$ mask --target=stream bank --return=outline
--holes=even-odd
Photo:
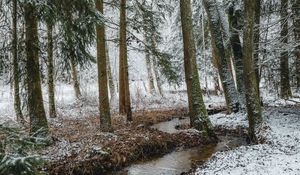
[[[208,140],[201,136],[201,133],[193,129],[186,129],[179,132],[168,133],[152,126],[160,125],[165,122],[174,123],[173,121],[181,119],[180,121],[189,121],[179,116],[186,116],[186,109],[181,109],[177,110],[173,110],[142,112],[134,114],[134,122],[127,124],[124,120],[123,116],[114,116],[113,123],[115,129],[114,133],[102,133],[97,125],[99,121],[98,117],[91,117],[81,121],[70,119],[59,123],[64,123],[64,127],[53,121],[52,128],[53,137],[57,139],[54,144],[38,154],[48,157],[47,171],[51,174],[108,174],[112,172],[116,172],[123,168],[131,165],[139,161],[151,160],[154,157],[161,157],[175,150],[185,150],[189,148],[195,148],[194,152],[198,152],[196,147],[203,147],[208,146],[210,148],[217,144],[215,140]],[[163,124],[162,127],[166,128]],[[172,128],[175,126],[169,126]]]

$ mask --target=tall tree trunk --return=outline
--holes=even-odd
[[[153,59],[152,64],[152,69],[154,70],[153,75],[153,79],[157,81],[156,82],[158,90],[159,96],[160,94],[163,98],[164,96],[162,86],[161,80],[159,75],[158,60],[158,59],[155,54],[154,56],[153,54],[152,61]],[[155,49],[157,48],[156,43],[155,37],[156,38],[154,31],[151,35],[151,46],[154,50]],[[153,20],[152,18],[152,22],[153,24]]]
[[[296,43],[295,53],[296,59],[296,75],[297,87],[297,91],[300,91],[300,0],[293,0],[292,3],[293,20],[294,32],[295,39]]]
[[[43,128],[47,134],[48,130],[48,125],[43,103],[40,74],[39,63],[39,51],[38,30],[37,15],[37,11],[34,5],[30,3],[26,2],[24,8],[25,14],[26,38],[25,42],[26,48],[26,70],[27,76],[28,102],[28,109],[30,120],[30,126],[31,132],[35,132]]]
[[[79,99],[81,96],[80,84],[78,78],[78,73],[76,63],[73,57],[71,57],[70,61],[71,71],[73,83],[75,94],[76,99]]]
[[[259,49],[260,43],[259,45],[260,39],[260,25],[261,7],[261,0],[253,0],[255,1],[251,3],[255,3],[255,19],[254,36],[254,55],[255,73],[257,81],[257,88],[259,97],[260,99],[260,89],[259,87],[260,81],[259,68],[260,70],[259,61]]]
[[[288,0],[281,0],[281,35],[282,45],[284,50],[281,52],[280,57],[280,73],[281,77],[280,82],[280,94],[281,98],[286,99],[290,97],[291,97],[292,93],[291,92],[290,82],[289,75],[289,61],[288,52],[285,48],[285,47],[288,43],[288,14],[287,10],[288,6]]]
[[[255,15],[255,3],[251,0],[245,0],[244,3],[245,16],[244,25],[244,30],[243,39],[244,43],[243,50],[244,56],[243,61],[245,78],[244,79],[245,86],[246,92],[246,105],[248,117],[249,125],[249,138],[251,142],[256,143],[257,141],[256,132],[259,128],[260,124],[262,121],[262,114],[259,96],[258,94],[255,70],[255,61],[253,56],[254,52],[254,37]]]
[[[111,99],[113,99],[115,96],[116,91],[115,90],[115,85],[112,75],[111,67],[110,64],[109,49],[106,41],[105,40],[106,54],[106,59],[107,71],[107,75],[109,87],[109,90]]]
[[[245,89],[244,83],[243,80],[244,79],[243,66],[242,61],[243,63],[243,56],[242,47],[239,35],[239,32],[238,32],[241,28],[238,24],[239,19],[241,14],[237,11],[235,9],[235,4],[231,4],[233,5],[229,7],[228,14],[230,27],[229,27],[231,35],[231,36],[230,40],[233,52],[234,60],[234,64],[235,68],[236,76],[237,89],[239,94],[240,102],[243,106],[246,104]]]
[[[110,132],[114,129],[112,129],[110,111],[109,100],[107,82],[108,84],[107,73],[107,57],[106,53],[105,34],[105,30],[104,25],[97,25],[96,27],[97,39],[97,61],[98,71],[99,99],[100,120],[100,126],[102,131],[106,132]],[[95,0],[96,2],[96,7],[99,12],[103,14],[103,0]]]
[[[47,49],[48,55],[48,89],[49,107],[49,115],[51,118],[55,118],[56,116],[55,98],[55,94],[54,75],[54,71],[53,48],[53,26],[51,23],[47,23],[48,33],[48,51]]]
[[[12,31],[13,43],[12,51],[13,59],[13,76],[14,94],[14,107],[16,115],[17,121],[24,123],[24,119],[21,108],[20,92],[19,85],[19,75],[20,77],[18,62],[19,62],[18,55],[18,46],[17,27],[17,2],[18,2],[17,0],[13,0],[13,27]]]
[[[121,114],[125,114],[127,115],[127,119],[128,121],[132,121],[132,115],[130,97],[129,81],[128,74],[128,60],[127,56],[126,27],[126,0],[121,0],[120,5],[120,45],[119,58],[120,56],[119,63],[119,79],[120,83],[119,88],[119,109]]]
[[[180,0],[180,5],[181,19],[183,36],[184,50],[184,56],[185,78],[186,80],[189,105],[189,113],[191,121],[191,126],[199,130],[204,132],[209,138],[214,136],[211,123],[208,117],[207,111],[203,99],[200,85],[196,59],[196,50],[194,40],[192,22],[192,13],[190,0]]]
[[[150,94],[153,94],[155,92],[154,79],[152,71],[153,67],[153,62],[152,62],[150,53],[149,49],[146,48],[146,56],[145,54],[146,63],[148,78],[148,90]]]
[[[220,25],[222,25],[218,8],[216,0],[203,0],[203,4],[206,10],[208,16],[211,34],[212,38],[211,37],[213,47],[216,51],[215,53],[216,55],[217,65],[219,73],[222,83],[224,91],[225,97],[229,112],[236,112],[238,111],[240,107],[237,90],[236,91],[234,80],[231,73],[226,56],[226,50],[224,46],[223,35],[221,30],[222,26]]]

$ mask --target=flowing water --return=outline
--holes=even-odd
[[[238,147],[242,145],[246,145],[246,141],[242,138],[230,136],[219,136],[220,142],[216,144],[180,150],[175,151],[160,157],[153,158],[149,160],[143,161],[138,162],[130,166],[119,172],[113,174],[120,175],[175,175],[187,172],[196,165],[201,164],[209,159],[212,155],[214,153],[218,151],[223,151],[231,149]],[[177,118],[170,121],[158,123],[151,127],[161,131],[171,133],[175,133],[179,131],[176,128],[177,125],[188,123],[190,119],[185,119],[181,120]]]

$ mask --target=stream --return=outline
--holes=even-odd
[[[198,147],[191,148],[187,149],[177,150],[165,155],[161,157],[155,157],[151,159],[141,161],[133,164],[119,172],[113,173],[116,175],[178,175],[188,171],[196,165],[200,165],[206,161],[211,157],[213,153],[220,151],[224,151],[228,150],[233,149],[242,145],[247,145],[245,139],[239,137],[227,136],[218,136],[220,140],[219,143]],[[159,123],[152,126],[154,128],[164,132],[173,133],[180,132],[176,128],[178,125],[190,122],[188,118],[181,119],[175,118],[174,120]]]

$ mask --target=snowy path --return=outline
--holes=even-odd
[[[198,175],[202,174],[213,175],[223,175],[227,174],[236,175],[244,174],[251,175],[268,175],[266,174],[275,175],[281,174],[294,175],[300,175],[300,120],[299,109],[276,109],[272,108],[267,110],[264,114],[266,122],[270,128],[264,133],[267,140],[265,144],[249,146],[243,146],[234,150],[216,153],[203,167],[197,170],[196,174]],[[283,111],[288,112],[284,114],[278,111]]]

